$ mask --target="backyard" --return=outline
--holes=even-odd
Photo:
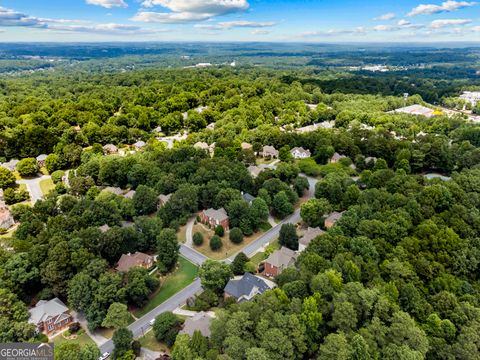
[[[194,281],[198,273],[198,267],[182,257],[179,257],[177,269],[172,273],[160,279],[161,285],[159,289],[153,294],[147,305],[142,308],[133,311],[134,316],[138,318],[144,315],[187,286]]]

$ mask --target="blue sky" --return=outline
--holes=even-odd
[[[356,0],[194,0],[0,0],[0,42],[29,41],[235,41],[318,42],[411,42],[434,41],[480,41],[480,2],[471,1],[399,0],[395,1],[379,0],[360,1]]]

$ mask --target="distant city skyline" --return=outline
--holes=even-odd
[[[33,41],[43,42],[148,41],[260,41],[285,42],[434,42],[461,42],[480,41],[480,1],[443,1],[423,0],[385,1],[375,0],[364,2],[349,0],[326,1],[270,0],[67,0],[0,0],[0,42]]]

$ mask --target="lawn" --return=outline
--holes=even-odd
[[[62,334],[58,335],[53,339],[53,344],[58,345],[64,343],[73,343],[78,344],[81,346],[89,344],[96,345],[94,341],[89,337],[87,333],[83,332],[80,336],[79,334],[76,339],[65,339]]]
[[[47,194],[55,188],[55,186],[52,180],[50,178],[48,179],[41,180],[39,184],[42,192],[45,196]]]
[[[179,227],[179,230],[177,234],[177,238],[180,243],[185,243],[186,241],[186,233],[187,225],[184,225]]]
[[[262,230],[248,237],[245,237],[241,244],[235,244],[230,241],[228,233],[226,233],[222,239],[223,246],[220,250],[216,251],[211,250],[209,243],[210,238],[214,235],[214,231],[209,229],[202,224],[196,224],[193,228],[193,234],[200,232],[204,237],[204,243],[200,246],[195,246],[194,244],[194,249],[198,251],[208,257],[215,260],[222,260],[229,257],[234,254],[239,252],[247,245],[257,239],[266,232]]]
[[[280,248],[280,246],[278,240],[276,240],[269,245],[268,246],[268,251],[263,252],[259,252],[250,258],[250,262],[251,262],[256,266],[257,266],[268,257],[269,253]]]
[[[152,351],[154,351],[168,354],[169,352],[168,346],[164,343],[162,342],[158,342],[155,338],[154,333],[153,331],[149,331],[145,336],[139,339],[141,346],[146,348]]]
[[[160,289],[155,292],[146,306],[141,309],[134,310],[134,316],[138,318],[144,315],[190,284],[191,284],[198,274],[198,267],[182,257],[179,257],[178,267],[174,272],[161,279],[160,278],[161,284]]]

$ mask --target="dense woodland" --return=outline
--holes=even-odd
[[[12,211],[20,225],[0,253],[0,338],[1,342],[35,340],[34,328],[27,323],[27,307],[35,300],[59,296],[73,309],[85,313],[91,331],[107,323],[112,306],[142,307],[159,284],[158,278],[139,268],[120,275],[110,270],[123,253],[141,251],[159,254],[158,265],[164,274],[174,269],[179,252],[175,231],[200,209],[225,207],[233,224],[246,236],[257,230],[270,212],[281,219],[291,213],[306,189],[304,174],[318,178],[315,194],[321,202],[320,211],[302,211],[305,223],[319,225],[326,209],[345,212],[342,220],[326,234],[314,240],[293,267],[274,279],[279,287],[240,305],[225,304],[213,322],[211,339],[179,335],[172,350],[174,360],[213,359],[480,359],[480,127],[467,122],[461,115],[426,118],[387,112],[403,106],[404,79],[390,78],[335,77],[331,72],[279,71],[261,68],[217,69],[151,69],[112,74],[59,73],[0,79],[0,157],[4,160],[29,158],[48,153],[47,167],[56,182],[55,190],[32,207],[17,204]],[[462,88],[465,84],[423,79],[408,100],[408,104],[440,101]],[[255,154],[266,144],[280,149],[282,164],[253,178],[245,167],[255,163]],[[142,139],[148,143],[144,151],[127,156],[103,155],[102,144],[128,145]],[[153,131],[159,125],[166,136],[187,130],[188,138],[168,150]],[[293,131],[297,127],[335,120],[335,128],[303,133]],[[313,158],[294,162],[287,150],[299,145],[311,151]],[[132,199],[101,191],[106,185],[137,190]],[[216,144],[213,156],[192,147],[197,140]],[[427,180],[422,174],[436,172],[451,176],[451,180]],[[159,194],[174,194],[165,206],[157,209]],[[250,207],[241,199],[241,191],[258,197]],[[327,164],[335,151],[347,157],[338,164]],[[68,187],[64,186],[59,172],[71,168]],[[0,174],[4,188],[15,186],[8,174]],[[240,142],[251,142],[254,151],[241,151]],[[218,275],[228,278],[231,270],[219,268]],[[377,158],[376,163],[364,161],[368,156]],[[214,293],[221,290],[218,284],[209,289]],[[312,111],[306,104],[318,105]],[[201,113],[194,109],[205,106]]]

